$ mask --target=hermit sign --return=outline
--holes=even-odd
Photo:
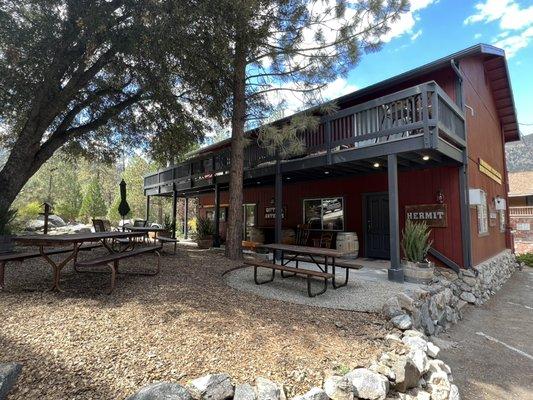
[[[406,215],[406,219],[415,222],[425,222],[428,227],[436,228],[439,227],[447,227],[447,204],[425,204],[423,205],[411,205],[405,206]]]

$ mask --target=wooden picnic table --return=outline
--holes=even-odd
[[[351,251],[326,248],[314,247],[310,246],[292,245],[277,243],[259,245],[258,247],[280,252],[280,262],[282,266],[287,266],[290,262],[295,261],[296,263],[296,268],[299,268],[299,261],[304,261],[311,262],[317,265],[321,272],[328,274],[328,271],[330,264],[332,269],[332,286],[336,289],[347,285],[349,277],[349,267],[342,266],[346,271],[346,275],[345,282],[339,285],[335,282],[336,262],[336,258],[345,256],[350,254]],[[273,258],[273,264],[277,263],[275,255]],[[302,255],[307,258],[302,259]]]
[[[59,284],[61,271],[68,262],[72,260],[76,262],[79,249],[82,244],[87,243],[101,242],[106,249],[111,253],[115,252],[109,242],[115,239],[124,238],[130,239],[143,236],[143,232],[97,232],[93,233],[84,233],[55,235],[45,234],[21,236],[17,236],[13,238],[17,243],[27,246],[37,246],[41,255],[45,260],[53,268],[53,284],[51,290],[61,291]],[[66,245],[72,245],[72,250],[65,259],[60,262],[56,262],[51,259],[45,248],[50,247],[64,246]]]
[[[162,232],[166,232],[167,230],[166,228],[154,227],[141,227],[129,226],[125,226],[124,228],[130,231],[135,232],[148,233],[152,232],[157,233]]]

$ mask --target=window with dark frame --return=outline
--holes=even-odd
[[[344,201],[342,197],[334,197],[330,198],[303,199],[303,222],[309,225],[310,229],[315,230],[340,231],[344,231]]]

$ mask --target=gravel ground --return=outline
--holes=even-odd
[[[261,298],[253,294],[236,290],[225,284],[222,273],[237,266],[213,251],[181,249],[177,256],[167,255],[162,258],[162,272],[157,276],[119,276],[115,292],[110,296],[103,294],[109,282],[109,275],[77,274],[69,267],[64,270],[62,281],[63,293],[44,292],[51,282],[51,270],[43,261],[36,259],[20,264],[9,264],[6,269],[6,290],[0,293],[0,362],[17,361],[24,365],[22,375],[10,399],[123,399],[144,385],[157,380],[184,382],[209,372],[227,372],[238,382],[250,382],[258,375],[286,383],[289,396],[302,393],[314,385],[320,385],[325,375],[333,370],[366,365],[378,354],[382,338],[386,332],[384,320],[378,315],[320,308]],[[156,262],[152,256],[123,261],[124,269],[133,270]]]
[[[275,299],[298,304],[337,309],[367,312],[379,313],[385,301],[395,294],[403,292],[406,288],[417,288],[421,285],[406,283],[402,284],[388,281],[386,268],[377,268],[378,262],[374,262],[372,266],[366,266],[359,270],[351,270],[347,286],[334,290],[328,283],[328,290],[323,294],[311,299],[307,294],[307,285],[305,277],[299,277],[287,279],[281,279],[278,272],[274,281],[263,285],[256,285],[253,278],[253,267],[233,271],[225,275],[228,285],[236,289],[252,293],[258,296],[271,299]],[[265,269],[258,269],[258,275],[261,280],[266,280],[270,278],[272,272]],[[341,268],[336,268],[337,283],[343,283],[345,278],[345,270]],[[300,267],[309,269],[318,270],[316,266],[310,263],[300,263]],[[313,286],[314,292],[323,289],[323,283],[317,281]]]

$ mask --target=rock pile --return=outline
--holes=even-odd
[[[429,340],[422,332],[407,329],[402,335],[391,334],[386,337],[385,344],[386,348],[377,361],[368,368],[357,368],[343,375],[335,375],[326,379],[322,388],[315,387],[304,394],[293,398],[292,400],[394,400],[460,400],[458,389],[453,383],[450,368],[442,361],[437,359],[440,349]],[[192,380],[185,387],[175,383],[155,383],[142,389],[127,400],[286,400],[284,386],[261,377],[256,378],[254,386],[247,384],[234,385],[227,374],[211,374]]]
[[[467,303],[481,305],[502,286],[519,266],[513,254],[509,251],[505,251],[470,270],[463,270],[458,274],[453,271],[437,268],[432,283],[419,289],[409,289],[387,300],[382,309],[383,314],[387,317],[396,328],[403,330],[414,328],[423,330],[427,335],[436,335],[458,321],[461,317],[461,309]]]

